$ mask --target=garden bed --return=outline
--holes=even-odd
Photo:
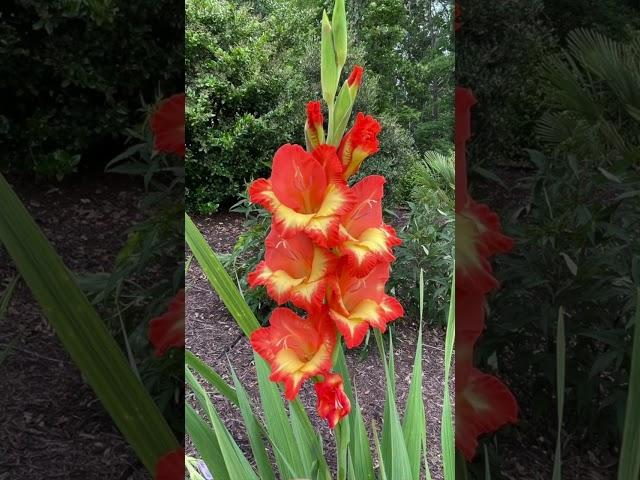
[[[509,387],[519,403],[518,423],[499,432],[496,444],[500,459],[500,471],[504,478],[511,480],[530,478],[534,480],[547,480],[552,477],[557,431],[556,412],[540,415],[540,409],[535,409],[537,396],[544,394],[540,391],[532,390],[535,375],[541,374],[532,370],[528,376],[522,375],[514,366],[523,352],[536,353],[548,348],[544,340],[535,333],[518,332],[518,347],[501,350],[498,375]],[[563,457],[563,478],[567,480],[607,480],[615,477],[618,453],[614,451],[603,441],[587,436],[585,432],[572,435],[564,430]],[[520,223],[532,222],[526,215],[532,201],[528,179],[534,174],[532,168],[504,168],[494,170],[509,189],[497,187],[495,183],[480,179],[473,183],[478,198],[495,209],[503,220],[503,224],[509,234],[509,224],[513,222],[510,216],[517,212]],[[498,257],[496,261],[498,275],[504,267],[505,259]],[[545,391],[545,395],[555,396],[555,391]],[[519,247],[516,241],[513,252],[517,255]],[[506,282],[501,288],[510,288]],[[489,317],[488,322],[496,321]]]
[[[6,395],[0,395],[0,410],[3,414],[0,424],[0,472],[0,478],[5,480],[26,478],[132,480],[149,478],[145,470],[69,357],[26,286],[20,282],[14,293],[6,317],[0,321],[0,370]],[[76,274],[107,272],[113,267],[114,259],[126,239],[126,230],[140,218],[136,206],[141,193],[138,182],[111,176],[100,175],[66,181],[55,185],[37,184],[26,180],[12,181],[13,186],[68,267]],[[4,291],[8,282],[16,273],[9,262],[5,251],[0,248],[0,290]]]
[[[186,347],[221,374],[227,381],[231,382],[229,364],[233,367],[250,394],[254,405],[258,405],[258,391],[251,346],[213,290],[199,266],[193,261],[187,273],[186,282],[187,299],[186,310]],[[440,329],[425,329],[423,336],[424,347],[423,358],[425,403],[427,419],[428,460],[433,479],[443,479],[440,445],[440,427],[444,380],[444,332]],[[347,352],[347,363],[351,372],[356,372],[353,379],[367,427],[374,419],[380,429],[383,411],[383,399],[385,395],[384,376],[378,353],[373,344],[365,354],[361,349]],[[418,318],[402,318],[395,323],[394,342],[398,404],[403,408],[406,401],[418,330]],[[216,253],[229,253],[243,230],[243,215],[219,213],[208,217],[196,216],[192,218]],[[215,405],[230,431],[247,456],[251,458],[251,452],[238,409],[209,389]],[[329,465],[335,465],[335,441],[325,423],[315,415],[310,415],[311,420],[322,435]],[[301,392],[302,402],[311,412],[315,404],[313,389],[306,385]],[[195,406],[193,392],[187,392],[187,401]],[[192,445],[187,445],[187,454],[196,455]]]

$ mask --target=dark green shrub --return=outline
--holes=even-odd
[[[545,0],[545,14],[548,22],[552,25],[557,36],[563,40],[570,31],[579,28],[592,28],[614,38],[621,39],[629,35],[631,29],[640,27],[640,17],[638,13],[639,3],[635,0]]]
[[[568,51],[545,62],[542,87],[548,111],[539,122],[538,132],[549,154],[531,150],[528,155],[538,171],[530,180],[531,192],[530,208],[519,212],[507,226],[507,233],[515,238],[516,249],[502,261],[499,270],[506,288],[497,294],[481,351],[481,357],[509,357],[510,378],[526,380],[536,394],[533,404],[534,413],[542,420],[555,405],[555,345],[558,309],[562,306],[567,313],[566,380],[565,417],[566,427],[580,433],[584,427],[609,434],[604,440],[619,441],[624,416],[630,352],[632,319],[635,309],[635,286],[640,273],[632,266],[640,251],[640,174],[638,167],[640,136],[640,109],[637,44],[616,43],[594,31],[577,31],[568,35]],[[521,340],[516,346],[512,341],[515,331]]]
[[[0,118],[0,147],[4,153],[0,162],[0,168],[35,172],[47,176],[57,176],[70,173],[79,161],[81,166],[103,168],[105,163],[122,148],[123,132],[127,126],[136,122],[141,95],[147,95],[157,89],[170,93],[183,89],[182,37],[183,25],[182,6],[170,0],[144,0],[136,2],[121,0],[34,0],[6,0],[3,4],[0,20],[0,93],[5,100]]]
[[[553,45],[550,28],[544,22],[542,1],[523,2],[518,0],[491,2],[479,0],[469,0],[461,3],[462,11],[462,27],[456,34],[456,84],[472,89],[478,101],[472,110],[472,123],[488,127],[475,130],[468,146],[469,157],[477,165],[492,165],[518,162],[526,165],[525,146],[535,145],[534,126],[542,111],[541,103],[542,97],[538,67]]]
[[[274,152],[284,143],[304,143],[303,132],[306,102],[318,97],[305,78],[304,60],[308,44],[315,43],[311,31],[316,22],[304,8],[294,15],[290,6],[273,7],[267,16],[261,17],[229,1],[212,2],[197,0],[188,0],[187,5],[186,55],[187,95],[187,137],[188,151],[186,160],[188,182],[186,194],[188,210],[208,213],[220,204],[234,201],[246,182],[267,173]]]
[[[410,199],[407,203],[409,209],[406,223],[398,232],[404,243],[396,249],[396,261],[393,265],[389,286],[403,305],[409,318],[417,318],[419,311],[419,279],[420,269],[424,270],[425,297],[425,313],[428,323],[444,325],[446,321],[446,309],[449,303],[451,283],[453,273],[455,236],[454,208],[455,194],[454,163],[453,154],[443,155],[436,152],[427,152],[423,158],[413,164],[406,174],[407,182],[412,185]]]

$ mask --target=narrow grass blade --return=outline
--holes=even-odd
[[[263,411],[269,413],[265,417],[265,422],[271,443],[274,447],[276,459],[281,479],[290,478],[287,473],[291,469],[296,476],[304,478],[305,474],[303,465],[295,438],[280,391],[277,386],[269,378],[270,371],[269,367],[262,358],[254,353],[260,395]]]
[[[350,439],[350,423],[347,421],[342,421],[335,427],[335,435],[337,443],[337,480],[346,480],[347,478],[348,462],[347,462]]]
[[[317,465],[318,471],[318,479],[331,478],[329,468],[323,451],[322,440],[312,424],[306,411],[298,399],[289,403],[291,412],[290,416],[296,437],[301,439],[300,444],[312,454],[313,462]]]
[[[384,403],[381,445],[381,450],[386,459],[391,453],[391,436],[390,431],[391,427],[390,412],[391,395],[385,394],[385,399]],[[381,358],[384,365],[385,375],[386,380],[390,376],[388,373],[389,368],[387,362],[382,337],[377,330],[374,333],[377,346]],[[389,462],[385,464],[386,476],[391,477],[391,463]]]
[[[198,402],[204,411],[205,410],[211,422],[225,466],[231,478],[240,478],[250,480],[258,480],[250,464],[241,451],[220,419],[218,413],[205,390],[189,369],[185,366],[185,380],[195,394]]]
[[[20,278],[20,275],[15,275],[12,279],[0,298],[0,320],[4,319],[15,289]]]
[[[426,480],[432,480],[432,476],[430,472],[427,455],[427,441],[426,434],[423,440],[423,460]]]
[[[4,178],[0,174],[0,240],[5,246],[25,282],[29,287],[71,357],[89,383],[117,426],[148,470],[153,472],[158,458],[170,451],[179,448],[179,444],[155,403],[130,368],[124,355],[99,316],[59,257]]]
[[[552,480],[561,480],[562,476],[562,458],[561,451],[563,414],[564,404],[565,380],[565,361],[566,351],[564,320],[564,307],[560,306],[558,314],[556,349],[557,375],[557,417],[558,427]]]
[[[352,403],[352,409],[348,419],[350,424],[351,438],[349,444],[349,457],[353,463],[355,480],[374,480],[373,461],[369,442],[364,421],[357,398],[357,394],[354,387],[351,383],[343,348],[339,348],[338,353],[334,367],[335,371],[343,377],[345,392]]]
[[[351,421],[351,440],[349,446],[349,457],[352,463],[352,468],[350,471],[350,480],[374,480],[373,460],[371,454],[371,450],[359,402],[356,393],[353,399],[353,407],[350,415]]]
[[[630,377],[625,419],[625,425],[622,443],[618,475],[618,480],[634,479],[638,479],[640,475],[640,430],[640,287],[636,287],[636,309],[633,346],[630,373]]]
[[[225,463],[227,469],[232,479],[255,480],[259,480],[258,476],[254,472],[250,464],[222,422],[214,406],[212,409],[212,421],[213,425]]]
[[[374,442],[377,454],[379,461],[379,480],[387,480],[386,470],[384,462],[384,456],[382,452],[375,421],[372,421],[372,430]]]
[[[455,480],[466,480],[469,478],[466,461],[463,455],[460,451],[457,451],[456,456],[456,473]]]
[[[224,463],[222,453],[219,446],[217,438],[214,432],[189,404],[185,404],[185,423],[186,431],[194,446],[201,456],[207,467],[215,479],[229,479],[230,477]]]
[[[314,454],[303,431],[303,427],[301,424],[301,420],[291,407],[293,406],[289,402],[290,408],[290,422],[293,434],[296,440],[296,445],[299,447],[298,450],[300,454],[300,460],[303,466],[303,470],[308,477],[309,477],[314,467]]]
[[[242,331],[248,336],[256,329],[259,328],[259,324],[253,313],[242,297],[236,286],[222,265],[219,260],[189,216],[185,214],[185,237],[190,248],[210,283],[235,320]]]
[[[383,426],[383,435],[387,432],[388,438],[388,444],[385,446],[383,437],[382,452],[386,469],[387,476],[392,480],[398,480],[412,478],[408,455],[399,416],[396,405],[396,397],[393,389],[394,383],[391,378],[395,373],[390,369],[393,365],[393,345],[390,336],[390,344],[389,363],[387,364],[386,356],[384,350],[382,336],[378,330],[375,330],[376,340],[381,350],[381,355],[385,370],[386,386],[386,400],[385,405],[388,405],[387,417],[383,420],[389,424]]]
[[[189,480],[205,480],[205,479],[198,471],[194,465],[187,461],[185,463],[185,468],[186,466],[189,476]]]
[[[190,350],[185,350],[185,364],[198,373],[203,378],[209,382],[217,391],[235,405],[239,407],[239,400],[236,392],[221,376],[194,354]]]
[[[411,469],[411,478],[419,478],[421,467],[421,452],[424,438],[426,438],[426,419],[423,395],[422,378],[423,374],[422,367],[422,315],[423,311],[422,306],[424,288],[423,277],[423,272],[421,269],[420,276],[420,322],[412,375],[403,422],[403,432]]]
[[[487,446],[483,444],[484,454],[484,464],[485,468],[484,470],[485,476],[485,480],[491,480],[491,474],[490,463]]]
[[[262,431],[252,410],[249,398],[246,391],[240,382],[233,367],[230,365],[231,372],[236,391],[243,420],[248,436],[260,479],[263,480],[275,480],[275,475],[268,457],[262,435]]]
[[[452,359],[455,335],[455,276],[452,283],[445,341],[445,353],[444,366],[445,370],[444,387],[444,392],[441,427],[441,437],[444,477],[445,480],[452,480],[456,479],[455,464],[456,461],[451,398],[449,385],[451,373]]]

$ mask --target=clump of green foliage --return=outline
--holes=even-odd
[[[307,85],[304,69],[289,60],[304,58],[307,46],[313,38],[307,25],[314,23],[304,9],[294,13],[290,5],[273,6],[269,15],[261,16],[230,1],[189,0],[186,4],[186,39],[187,143],[186,170],[189,181],[186,192],[188,210],[204,213],[214,212],[220,204],[235,200],[245,183],[268,172],[273,153],[283,141],[304,144],[303,130],[306,101],[316,98]]]
[[[611,442],[617,442],[622,432],[631,348],[631,331],[635,306],[634,280],[640,273],[634,270],[633,260],[640,250],[640,111],[639,42],[617,42],[595,31],[579,30],[568,35],[567,46],[561,55],[550,57],[542,67],[545,106],[550,109],[539,121],[537,130],[546,152],[530,150],[529,156],[537,171],[530,179],[531,203],[508,227],[508,233],[515,238],[517,247],[500,268],[506,288],[495,298],[494,320],[490,324],[482,356],[486,357],[508,345],[512,355],[510,363],[514,378],[527,378],[528,386],[535,392],[534,413],[543,419],[554,406],[555,372],[555,341],[558,309],[562,306],[570,319],[566,324],[566,404],[566,428],[608,432]],[[522,351],[510,341],[515,331],[522,337]]]
[[[389,286],[393,289],[405,308],[407,315],[413,318],[418,314],[419,306],[416,295],[420,271],[424,269],[425,289],[425,309],[429,323],[444,325],[446,320],[446,308],[449,302],[450,288],[454,267],[455,223],[454,207],[455,197],[455,175],[453,153],[445,155],[432,151],[424,154],[423,158],[414,164],[407,178],[412,187],[408,207],[406,223],[398,232],[404,243],[396,249],[397,260],[394,264]]]
[[[34,172],[43,177],[61,177],[81,167],[102,169],[107,162],[120,151],[124,140],[123,131],[137,120],[141,92],[160,90],[167,92],[181,90],[183,82],[182,42],[184,27],[181,5],[169,0],[145,0],[134,2],[122,0],[38,0],[32,1],[8,0],[3,3],[0,21],[0,90],[10,101],[4,102],[0,118],[0,147],[5,153],[0,160],[0,169],[17,171]]]
[[[478,102],[473,108],[473,123],[492,126],[474,131],[473,141],[468,144],[468,154],[475,166],[514,164],[527,164],[526,155],[523,151],[523,146],[536,144],[535,125],[543,110],[542,102],[543,94],[540,85],[539,66],[555,43],[550,28],[545,20],[543,0],[527,2],[508,0],[497,2],[488,2],[480,0],[468,0],[461,7],[462,28],[456,33],[456,80],[459,85],[472,89]]]

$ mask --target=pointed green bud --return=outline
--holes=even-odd
[[[345,0],[336,0],[334,6],[332,18],[333,37],[337,63],[338,70],[340,72],[346,61],[347,53],[347,24],[345,6]]]
[[[326,142],[337,147],[339,145],[348,123],[352,110],[355,98],[352,97],[349,86],[347,81],[345,81],[342,86],[336,101],[336,105],[334,114],[335,118],[335,128],[333,132],[330,132],[330,136]]]
[[[327,104],[333,104],[338,83],[338,71],[336,61],[333,39],[332,28],[327,15],[326,11],[323,12],[321,39],[321,81],[323,97]]]

